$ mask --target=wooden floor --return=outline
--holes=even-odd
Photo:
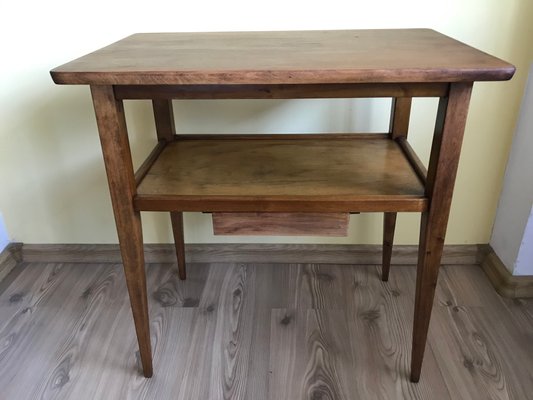
[[[421,381],[415,385],[408,380],[415,273],[414,267],[392,267],[389,283],[379,281],[377,266],[229,264],[191,264],[187,282],[178,281],[175,266],[167,264],[149,265],[148,269],[152,339],[154,355],[154,378],[145,380],[139,373],[137,347],[121,266],[110,264],[22,264],[0,282],[0,399],[251,399],[315,399],[533,399],[533,300],[505,300],[495,293],[480,268],[476,266],[444,267],[441,273]]]

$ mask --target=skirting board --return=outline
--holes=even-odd
[[[533,297],[533,276],[513,276],[507,269],[501,260],[489,245],[488,253],[481,264],[482,268],[497,291],[501,296],[510,298],[529,297]]]
[[[186,261],[193,263],[214,263],[229,262],[252,263],[306,263],[380,265],[382,261],[382,245],[337,245],[315,244],[186,244]],[[23,244],[21,252],[23,262],[46,262],[121,263],[121,258],[118,245],[112,244]],[[482,261],[481,257],[484,253],[484,245],[447,245],[444,249],[442,264],[478,264]],[[174,244],[146,244],[145,249],[145,263],[176,263]],[[418,255],[418,246],[406,245],[396,245],[393,251],[392,264],[411,265],[416,264]]]
[[[337,245],[315,244],[186,244],[186,260],[190,263],[220,263],[224,262],[257,263],[301,263],[381,265],[382,245]],[[117,244],[25,244],[15,243],[9,245],[0,255],[0,281],[20,262],[42,262],[51,263],[55,262],[74,263],[121,263],[120,249]],[[505,297],[533,297],[533,277],[519,277],[511,275],[489,245],[445,245],[442,260],[442,265],[465,265],[480,264],[498,293]],[[172,263],[176,262],[173,244],[146,244],[145,249],[145,262],[150,263]],[[401,265],[416,265],[419,247],[411,245],[395,245],[393,251],[392,264]]]
[[[0,254],[0,282],[9,274],[22,259],[21,251],[22,247],[22,243],[10,243]]]

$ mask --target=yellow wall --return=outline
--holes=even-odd
[[[519,70],[512,82],[475,84],[447,238],[447,243],[488,243],[505,166],[528,68],[533,58],[533,2],[529,0],[482,0],[435,2],[425,0],[323,1],[270,1],[262,4],[246,1],[149,2],[94,0],[82,8],[64,0],[45,1],[13,2],[2,6],[3,22],[0,28],[2,52],[0,67],[0,207],[12,240],[30,243],[95,243],[116,242],[116,237],[88,87],[54,86],[48,74],[51,68],[134,32],[161,31],[281,30],[429,27],[514,63]],[[179,132],[232,132],[349,131],[357,128],[383,130],[382,116],[387,114],[387,102],[313,101],[210,102],[175,102]],[[209,215],[187,214],[186,219],[186,241],[191,242],[250,242],[379,243],[381,231],[381,215],[368,214],[352,217],[349,238],[308,238],[212,237]],[[127,105],[135,162],[139,161],[153,145],[153,122],[148,103],[133,102]],[[428,153],[435,100],[419,100],[415,104],[411,135],[414,147],[423,153]],[[143,217],[146,242],[170,242],[167,215],[146,213]],[[397,243],[417,243],[417,215],[401,215],[397,230]]]

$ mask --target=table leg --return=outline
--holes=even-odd
[[[384,213],[383,234],[382,266],[382,281],[388,281],[390,268],[394,236],[396,220],[397,213],[391,212]]]
[[[162,99],[154,99],[152,102],[157,136],[159,141],[164,141],[169,142],[173,140],[176,133],[175,128],[172,100]],[[186,269],[184,243],[183,220],[183,212],[170,212],[171,221],[178,266],[178,273],[181,280],[186,280]]]
[[[455,83],[450,85],[450,91],[447,98],[441,98],[438,109],[436,127],[431,151],[426,188],[426,194],[429,199],[429,209],[422,214],[421,223],[415,301],[411,370],[411,381],[419,382],[437,279],[444,242],[453,190],[469,103],[472,83]]]
[[[406,138],[408,134],[408,131],[410,116],[412,102],[412,98],[408,97],[400,97],[398,98],[393,98],[392,102],[391,111],[389,134],[390,138],[394,140],[400,137]]]
[[[152,377],[152,361],[147,296],[146,279],[145,275],[142,230],[140,213],[134,209],[133,198],[136,192],[136,186],[122,101],[116,100],[112,86],[91,86],[91,90],[109,186],[120,246],[127,286],[129,294],[137,337],[144,377]]]
[[[169,142],[174,140],[175,133],[175,126],[172,102],[172,100],[160,99],[153,99],[152,102],[155,123],[157,136],[159,141],[163,140]]]
[[[412,98],[407,97],[392,98],[392,100],[389,133],[389,137],[393,140],[397,139],[401,137],[406,138],[408,134],[410,115],[411,110]],[[388,281],[391,261],[393,244],[396,222],[397,213],[393,212],[384,213],[383,236],[382,265],[382,281]]]
[[[181,280],[186,280],[186,270],[185,255],[184,242],[183,219],[183,212],[172,212],[170,213],[175,246],[178,265],[178,275]]]

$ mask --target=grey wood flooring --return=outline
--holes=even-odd
[[[415,267],[392,267],[389,283],[380,282],[379,267],[305,264],[192,264],[188,266],[188,281],[178,281],[175,265],[153,264],[147,267],[155,377],[147,380],[140,375],[136,340],[121,266],[117,264],[57,264],[29,263],[20,265],[0,282],[0,399],[229,399],[272,400],[381,399],[533,399],[533,300],[510,300],[499,298],[478,266],[442,267],[421,380],[418,384],[408,382],[415,280]]]

